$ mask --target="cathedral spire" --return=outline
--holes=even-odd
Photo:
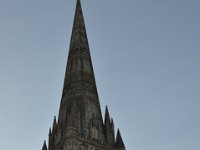
[[[68,90],[68,87],[67,87],[70,82],[79,81],[86,81],[92,83],[95,91],[96,92],[96,88],[95,80],[92,63],[91,61],[90,50],[87,37],[84,20],[81,4],[80,0],[77,0],[76,9],[74,17],[74,20],[72,32],[70,44],[69,51],[67,66],[65,77],[63,92],[62,98],[65,96]],[[97,93],[96,93],[96,97],[97,97]]]
[[[97,90],[90,52],[86,31],[82,9],[80,0],[77,0],[73,26],[69,49],[68,59],[64,81],[63,91],[61,99],[58,120],[54,116],[53,127],[49,131],[49,138],[48,149],[45,142],[42,150],[49,150],[89,149],[114,150],[120,150],[113,147],[117,146],[121,146],[123,142],[119,132],[118,134],[116,143],[115,141],[114,124],[112,119],[109,114],[108,108],[106,106],[105,122],[103,122]]]
[[[93,68],[90,54],[90,50],[87,37],[84,20],[81,4],[80,0],[77,0],[73,26],[70,44],[69,49],[68,59],[64,82],[63,92],[60,106],[60,110],[58,119],[58,123],[61,128],[71,126],[69,127],[77,128],[77,131],[79,131],[86,136],[95,136],[88,134],[94,134],[91,130],[95,131],[98,130],[98,133],[94,133],[96,138],[102,137],[101,138],[105,139],[103,133],[103,122],[100,107],[98,95],[95,80]],[[90,129],[91,122],[95,122],[95,129]]]

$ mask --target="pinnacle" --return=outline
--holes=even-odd
[[[53,126],[55,126],[57,124],[56,117],[55,115],[54,117]]]
[[[56,116],[54,116],[53,127],[52,132],[53,132],[57,129],[57,125]]]
[[[111,119],[111,125],[114,131],[114,122],[112,117]]]
[[[52,134],[51,127],[49,130],[49,135],[51,135]]]
[[[121,134],[119,129],[118,128],[116,139],[116,143],[115,144],[117,148],[125,148],[125,146],[122,139]]]
[[[105,124],[108,123],[110,124],[110,117],[109,113],[108,106],[106,106],[105,111],[105,121],[104,122]]]
[[[46,142],[45,140],[42,148],[42,150],[47,150],[47,147]]]

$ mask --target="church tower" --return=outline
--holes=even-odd
[[[58,119],[54,118],[53,125],[49,132],[49,138],[48,145],[44,142],[42,150],[126,150],[119,130],[117,132],[117,136],[115,137],[114,123],[112,118],[110,118],[109,112],[107,106],[105,113],[105,120],[103,121],[95,80],[93,68],[91,60],[90,51],[86,32],[83,14],[80,0],[77,0],[76,8],[71,38],[69,49],[68,60],[67,64],[63,90],[60,106]]]

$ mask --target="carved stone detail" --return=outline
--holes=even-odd
[[[97,99],[96,88],[94,85],[94,84],[83,81],[76,81],[68,83],[66,87],[64,87],[65,90],[63,91],[65,94],[66,95],[69,97],[78,96],[87,96],[94,99]]]

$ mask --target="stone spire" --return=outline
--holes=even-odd
[[[49,132],[49,138],[48,149],[45,142],[42,150],[74,150],[90,149],[113,150],[120,150],[117,148],[123,144],[120,134],[118,134],[116,143],[115,141],[114,124],[112,119],[109,114],[108,108],[106,106],[105,122],[103,122],[100,106],[96,85],[92,63],[90,54],[90,50],[87,37],[84,20],[83,14],[81,6],[80,0],[77,0],[76,8],[69,50],[68,58],[65,76],[62,96],[60,106],[58,119],[54,118],[53,125]],[[115,145],[119,146],[115,149]]]
[[[84,81],[89,82],[92,84],[93,88],[93,92],[96,92],[96,87],[93,69],[91,60],[90,51],[85,26],[83,14],[81,6],[80,0],[77,0],[76,9],[75,13],[73,26],[70,44],[69,51],[68,59],[65,77],[63,92],[62,98],[64,98],[68,91],[68,86],[70,82],[77,81]],[[97,98],[97,93],[95,93],[95,94]]]
[[[58,124],[62,129],[67,127],[72,127],[79,131],[81,135],[86,136],[90,136],[98,139],[105,140],[103,132],[103,122],[102,118],[97,90],[95,80],[93,68],[91,59],[89,46],[86,32],[83,14],[81,6],[80,0],[77,0],[76,8],[71,38],[67,65],[65,77],[62,97],[60,107],[59,117],[58,120]],[[91,122],[93,122],[93,126],[91,126]]]

